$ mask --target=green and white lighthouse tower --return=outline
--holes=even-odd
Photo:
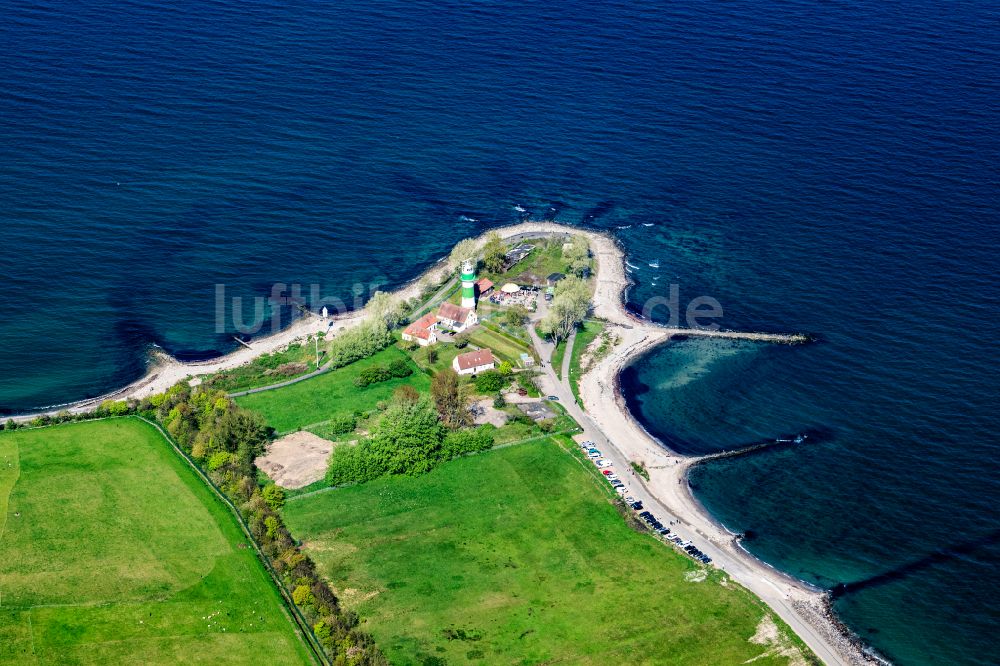
[[[462,282],[462,297],[461,306],[464,308],[475,309],[476,304],[475,295],[475,283],[476,279],[475,272],[475,264],[471,259],[465,259],[462,264],[461,280]]]

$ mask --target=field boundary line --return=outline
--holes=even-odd
[[[241,530],[252,545],[257,558],[264,566],[284,602],[284,610],[291,620],[313,657],[318,663],[326,665],[331,663],[320,646],[308,623],[298,610],[285,587],[272,567],[235,506],[212,481],[186,454],[160,425],[142,416],[135,416],[140,420],[154,427],[166,440],[177,454],[194,470],[197,475],[225,505],[236,519]]]

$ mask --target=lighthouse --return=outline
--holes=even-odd
[[[476,305],[475,294],[475,265],[472,260],[467,259],[462,262],[462,271],[461,275],[462,287],[462,297],[461,306],[464,308],[475,309]]]

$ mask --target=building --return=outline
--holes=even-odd
[[[439,307],[436,318],[440,328],[447,329],[457,332],[460,332],[478,323],[478,318],[474,310],[466,307],[459,306],[449,302],[445,302]]]
[[[491,370],[495,368],[495,360],[491,350],[487,348],[461,354],[455,357],[453,361],[453,368],[458,375],[474,375],[487,370]]]
[[[402,334],[403,341],[415,341],[422,346],[426,346],[437,342],[437,337],[436,332],[438,325],[437,316],[433,313],[428,313],[405,328]]]
[[[461,277],[462,287],[462,296],[461,307],[474,310],[476,306],[475,287],[476,278],[475,275],[475,264],[471,259],[463,260]]]
[[[475,285],[477,298],[488,296],[493,290],[495,285],[492,281],[484,277],[476,281]]]
[[[562,280],[566,277],[564,273],[554,272],[547,277],[547,282],[548,286],[555,286],[558,282]]]

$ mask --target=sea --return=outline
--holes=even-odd
[[[759,331],[809,333],[813,343],[791,346],[687,338],[658,348],[626,372],[622,384],[634,414],[667,446],[687,454],[707,453],[808,433],[805,442],[703,465],[691,479],[697,498],[756,556],[791,575],[837,592],[833,607],[841,620],[888,660],[903,665],[1000,663],[999,349],[995,331],[1000,303],[1000,5],[986,1],[729,2],[562,1],[253,2],[123,0],[115,3],[0,1],[0,413],[13,414],[106,393],[142,376],[157,348],[183,359],[209,359],[286,323],[297,310],[286,297],[301,293],[305,304],[362,302],[373,289],[398,287],[445,255],[455,240],[524,219],[546,219],[611,232],[626,250],[632,281],[628,306],[659,321],[687,322],[688,307],[716,309],[721,316],[698,323]]]

